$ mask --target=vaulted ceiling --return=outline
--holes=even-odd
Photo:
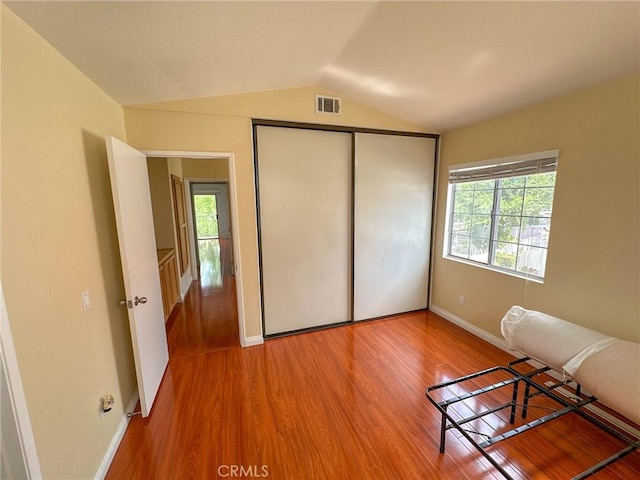
[[[119,103],[126,105],[308,86],[316,86],[433,130],[447,130],[640,69],[640,2],[321,2],[218,2],[154,1],[132,2],[8,2],[4,3]]]

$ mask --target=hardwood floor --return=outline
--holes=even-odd
[[[501,478],[500,474],[455,431],[449,430],[445,454],[439,454],[440,415],[425,397],[425,387],[510,361],[511,356],[431,313],[423,312],[265,341],[264,345],[247,348],[216,345],[206,338],[207,326],[195,333],[186,333],[188,321],[202,322],[204,297],[197,288],[169,333],[172,352],[168,369],[149,418],[133,417],[106,478],[111,479],[191,479],[267,477],[277,479],[398,479],[421,478],[467,479]],[[514,478],[549,479],[568,479],[611,454],[619,446],[582,419],[568,415],[508,441],[498,443],[492,450]],[[640,479],[640,454],[636,451],[593,477],[603,479]],[[470,428],[487,433],[508,423],[505,413],[473,422]],[[452,393],[478,388],[473,381],[469,386],[451,386]]]
[[[183,356],[199,354],[212,350],[240,346],[239,337],[235,282],[231,266],[231,248],[229,239],[206,240],[205,246],[201,250],[201,280],[193,283],[183,303],[177,305],[167,322],[167,332],[170,356],[171,359]]]

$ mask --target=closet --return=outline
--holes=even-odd
[[[264,337],[396,314],[426,308],[428,300],[432,207],[437,135],[296,124],[254,120],[254,135],[260,268]]]

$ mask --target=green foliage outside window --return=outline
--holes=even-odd
[[[453,200],[450,229],[449,255],[455,256],[533,275],[543,278],[546,260],[556,174],[556,171],[544,173],[498,179],[465,182],[453,184]]]
[[[195,218],[197,235],[198,239],[207,238],[218,238],[218,225],[216,199],[215,195],[193,195],[194,204]]]

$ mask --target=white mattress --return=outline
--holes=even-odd
[[[612,338],[603,334],[540,312],[525,309],[519,306],[513,306],[506,314],[502,320],[501,328],[502,333],[510,347],[524,353],[533,358],[537,359],[558,371],[563,371],[564,366],[584,349],[594,344]]]
[[[555,370],[571,376],[602,403],[640,425],[640,344],[621,340],[557,318],[543,313],[514,306],[507,313],[502,320],[501,330],[509,346],[549,366]]]
[[[608,406],[635,423],[640,425],[640,344],[626,341],[619,340],[588,357],[584,360],[574,375],[575,380],[582,385],[603,404]]]

